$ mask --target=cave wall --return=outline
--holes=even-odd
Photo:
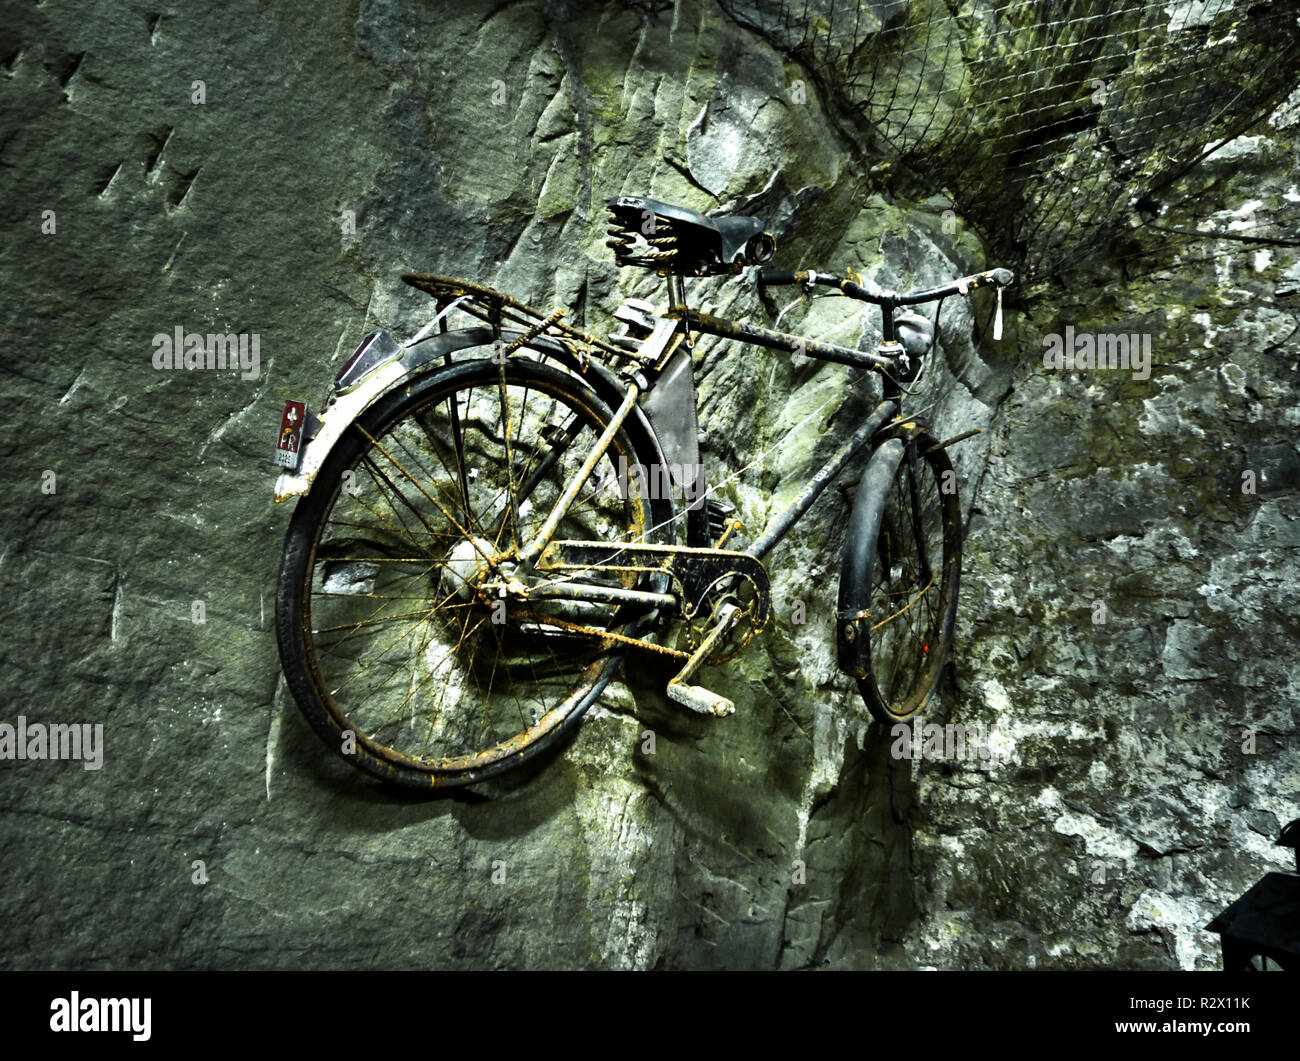
[[[926,945],[959,967],[1219,968],[1218,940],[1204,926],[1268,870],[1294,869],[1291,851],[1274,844],[1282,826],[1300,812],[1296,590],[1300,469],[1295,440],[1300,259],[1295,248],[1248,240],[1282,235],[1295,210],[1300,90],[1252,130],[1215,151],[1198,169],[1167,190],[1158,220],[1134,227],[1083,275],[1048,288],[1015,318],[1017,356],[1010,389],[997,405],[988,459],[969,529],[953,717],[983,721],[1001,750],[992,772],[918,771],[914,834]],[[1126,333],[1150,342],[1150,364],[1128,370],[1044,367],[1048,336],[1075,333]],[[1177,236],[1170,229],[1247,237],[1247,241]]]

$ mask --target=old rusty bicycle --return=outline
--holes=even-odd
[[[630,298],[615,313],[621,332],[597,337],[486,286],[448,277],[410,273],[402,279],[435,299],[436,317],[404,345],[382,330],[367,336],[336,376],[324,410],[288,401],[278,433],[276,501],[299,497],[286,536],[277,588],[276,637],[288,687],[318,736],[353,765],[388,782],[419,787],[466,786],[514,768],[556,743],[603,693],[627,652],[648,651],[673,662],[667,696],[689,710],[717,717],[734,711],[731,701],[694,682],[700,669],[733,660],[772,619],[771,591],[763,559],[844,469],[868,453],[848,522],[836,604],[836,655],[875,718],[892,723],[922,708],[952,648],[960,571],[962,518],[948,447],[899,406],[926,366],[935,326],[906,307],[1012,283],[1012,273],[998,268],[908,295],[871,289],[859,278],[814,271],[772,271],[775,240],[755,217],[712,217],[643,196],[621,196],[610,201],[610,244],[619,265],[651,269],[666,280],[666,308]],[[692,346],[705,334],[862,368],[883,377],[882,400],[786,507],[742,550],[726,547],[739,525],[711,488],[700,458]],[[824,289],[880,307],[883,338],[874,351],[863,351],[713,316],[687,305],[687,278],[738,273],[754,266],[761,284]],[[448,320],[457,311],[477,322],[454,330]]]

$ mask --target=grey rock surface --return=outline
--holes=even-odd
[[[357,340],[377,326],[412,335],[432,304],[398,280],[405,270],[468,276],[604,331],[623,296],[663,299],[655,276],[616,268],[604,243],[604,200],[641,191],[700,210],[760,214],[782,242],[778,263],[858,269],[885,287],[916,288],[991,265],[973,232],[943,223],[944,199],[911,200],[882,185],[798,66],[708,4],[411,4],[90,7],[52,0],[0,30],[3,324],[7,499],[0,521],[0,662],[10,695],[0,721],[103,723],[104,765],[0,760],[8,790],[0,826],[4,968],[951,968],[1216,967],[1219,952],[1203,924],[1283,856],[1269,835],[1300,811],[1297,747],[1295,345],[1300,265],[1292,249],[1151,242],[1142,276],[1110,259],[1075,289],[1045,293],[990,339],[991,299],[948,300],[941,321],[941,350],[917,400],[943,437],[984,429],[952,450],[969,525],[955,665],[925,719],[986,727],[995,763],[902,760],[833,661],[833,601],[849,499],[833,488],[770,561],[777,621],[738,662],[702,678],[738,706],[732,719],[705,722],[667,702],[655,664],[632,665],[562,748],[522,771],[452,799],[421,800],[380,788],[330,755],[302,720],[279,675],[271,603],[288,507],[271,505],[270,445],[284,397],[318,397]],[[706,461],[747,472],[722,488],[753,539],[879,394],[850,370],[704,340],[696,350]],[[877,321],[832,299],[764,305],[744,277],[692,283],[693,303],[841,343],[872,345]],[[1294,107],[1220,166],[1205,202],[1225,213],[1293,201]],[[1151,378],[1044,370],[1042,335],[1065,328],[1153,333]],[[176,330],[258,334],[258,372],[156,370],[153,337]]]

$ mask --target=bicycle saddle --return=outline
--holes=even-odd
[[[618,265],[634,265],[693,276],[738,272],[743,266],[768,262],[775,252],[775,239],[763,230],[763,222],[756,217],[732,216],[712,218],[693,210],[641,196],[618,196],[607,204],[612,220],[607,243],[614,251]]]

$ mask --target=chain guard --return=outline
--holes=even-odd
[[[542,553],[537,566],[538,572],[555,573],[600,569],[610,571],[667,575],[681,602],[681,616],[693,622],[711,615],[724,595],[736,596],[739,587],[733,587],[725,594],[721,585],[734,581],[748,583],[752,591],[752,599],[747,606],[741,601],[749,630],[738,648],[733,648],[735,637],[729,638],[726,659],[735,658],[753,636],[765,628],[771,613],[770,584],[766,570],[760,560],[744,552],[715,549],[570,540],[552,541]]]

